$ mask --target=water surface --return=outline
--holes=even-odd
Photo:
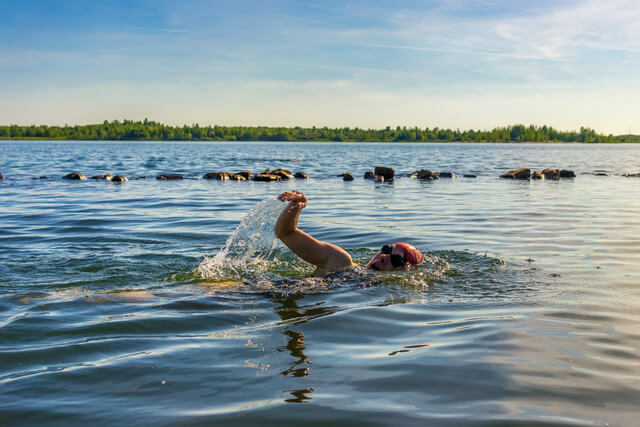
[[[0,155],[0,248],[0,414],[5,424],[75,424],[98,423],[286,425],[339,423],[354,425],[417,424],[455,425],[462,424],[633,425],[638,416],[639,379],[640,178],[624,178],[623,172],[640,172],[640,145],[578,145],[117,142],[1,142]],[[304,279],[310,269],[278,245],[266,257],[261,270],[241,273],[246,277],[203,280],[195,271],[207,255],[215,256],[252,206],[291,188],[305,192],[310,199],[299,226],[317,238],[341,245],[363,263],[384,243],[407,240],[426,252],[429,262],[419,271],[333,282]],[[272,169],[280,167],[309,174],[311,180],[273,183],[211,181],[200,179],[205,172]],[[377,165],[392,166],[400,176],[422,168],[478,176],[421,183],[403,176],[392,184],[363,181],[362,174]],[[573,169],[576,179],[526,182],[499,180],[500,173],[520,167]],[[118,184],[100,181],[66,182],[60,177],[76,170],[88,176],[108,173],[145,178]],[[185,181],[160,182],[153,179],[157,173],[184,173]],[[348,183],[335,176],[349,170],[357,179]]]

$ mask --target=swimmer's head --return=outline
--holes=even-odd
[[[399,242],[391,245],[384,245],[381,249],[368,264],[367,267],[378,271],[384,271],[402,268],[420,264],[424,258],[421,252],[412,245],[405,243]]]

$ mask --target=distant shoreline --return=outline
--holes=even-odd
[[[12,138],[0,137],[0,142],[8,141],[14,141],[18,142],[23,141],[53,141],[68,142],[72,143],[77,142],[174,142],[178,143],[183,142],[234,142],[238,143],[249,142],[286,142],[335,143],[339,142],[346,143],[389,143],[400,144],[409,143],[432,144],[481,144],[485,143],[489,144],[537,144],[572,145],[597,144],[604,145],[613,144],[636,143],[640,141],[628,142],[622,142],[618,141],[610,142],[594,142],[590,143],[573,141],[569,142],[561,141],[463,141],[409,141],[356,141],[346,140],[342,141],[324,140],[232,140],[198,139],[180,140],[170,139],[79,139],[57,138],[32,137],[22,138]]]
[[[170,126],[144,119],[144,121],[105,121],[101,124],[66,126],[33,125],[29,126],[9,125],[0,125],[0,140],[121,141],[245,141],[268,142],[369,142],[472,143],[640,143],[640,135],[604,135],[589,128],[581,127],[579,131],[559,131],[550,126],[523,125],[519,124],[487,130],[457,130],[435,128],[402,127],[378,129],[312,127],[308,128],[297,127],[233,126],[202,126],[196,125]]]

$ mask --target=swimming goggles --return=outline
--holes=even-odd
[[[387,245],[384,245],[381,249],[380,253],[390,255],[390,259],[391,263],[394,267],[404,267],[406,264],[406,260],[404,256],[392,254],[392,250],[391,246]]]

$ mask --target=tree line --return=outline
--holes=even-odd
[[[578,131],[560,131],[548,126],[527,126],[520,124],[486,130],[468,130],[432,128],[402,127],[378,129],[345,128],[315,128],[289,127],[201,126],[197,125],[171,126],[146,119],[142,121],[123,120],[104,121],[102,124],[53,126],[41,125],[22,126],[16,125],[0,126],[0,139],[45,139],[68,140],[165,140],[188,141],[200,140],[221,141],[334,141],[357,142],[562,142],[597,143],[640,142],[640,135],[604,135],[584,126]]]

